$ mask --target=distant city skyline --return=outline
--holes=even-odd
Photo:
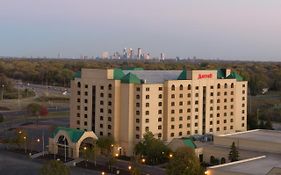
[[[204,0],[178,0],[174,1],[152,0],[138,0],[134,1],[128,0],[117,1],[113,0],[100,1],[96,0],[20,0],[1,0],[0,11],[0,56],[49,57],[59,57],[77,58],[81,56],[95,57],[107,52],[112,55],[117,51],[122,54],[122,48],[133,48],[136,55],[139,47],[150,53],[151,57],[160,57],[161,52],[165,58],[173,58],[178,57],[182,58],[193,57],[209,59],[272,61],[281,61],[281,0],[237,0],[233,1],[217,0],[210,1]]]

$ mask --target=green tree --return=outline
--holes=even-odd
[[[170,150],[160,139],[156,139],[151,132],[148,132],[144,134],[144,138],[137,144],[136,145],[134,149],[135,154],[139,157],[141,157],[145,158],[147,163],[150,164],[157,164],[166,162],[168,160],[168,156],[171,151]]]
[[[51,160],[49,161],[43,165],[40,171],[40,175],[69,175],[70,173],[70,169],[66,166],[62,163],[64,162],[53,160]]]
[[[98,153],[100,153],[98,148],[95,144],[93,147],[89,147],[85,149],[83,147],[83,158],[85,159],[86,163],[86,168],[87,166],[87,162],[90,161],[94,161],[95,167],[96,165],[97,156],[100,154]]]
[[[187,147],[180,147],[182,148],[178,148],[174,154],[173,158],[170,160],[168,165],[166,171],[168,175],[203,175],[204,173],[204,171],[200,164],[199,160],[196,156],[193,150]]]
[[[229,155],[228,158],[231,162],[238,161],[239,157],[239,153],[235,145],[235,142],[232,142],[232,146],[231,144]]]
[[[96,145],[100,148],[101,152],[101,154],[108,155],[111,153],[112,153],[113,146],[115,142],[113,137],[109,136],[103,136],[105,137],[100,137],[97,141]]]

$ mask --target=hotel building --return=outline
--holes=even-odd
[[[227,134],[247,130],[247,82],[242,77],[228,69],[210,70],[145,70],[138,68],[128,70],[114,69],[82,69],[71,82],[70,126],[72,128],[88,131],[94,131],[97,137],[108,136],[113,136],[118,146],[123,149],[119,153],[132,156],[134,145],[139,142],[146,131],[151,131],[157,138],[161,139],[165,142],[170,142],[173,138],[186,137],[191,135],[214,134]]]

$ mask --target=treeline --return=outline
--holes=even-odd
[[[144,61],[132,60],[128,61],[124,60],[73,60],[69,59],[65,60],[51,59],[0,59],[0,72],[10,78],[23,80],[23,81],[41,84],[64,86],[66,87],[70,85],[70,81],[73,77],[75,72],[79,71],[82,68],[116,68],[141,67],[150,70],[156,69],[163,70],[180,70],[184,68],[189,69],[207,69],[230,68],[240,74],[245,80],[249,81],[249,87],[251,95],[255,95],[260,94],[263,88],[268,88],[275,91],[281,91],[281,62],[272,63],[274,62],[252,62],[230,61],[218,61],[196,60],[174,61],[169,60],[161,61],[152,60],[148,61]]]

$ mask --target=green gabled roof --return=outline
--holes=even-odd
[[[51,138],[54,138],[57,134],[58,132],[62,130],[66,132],[73,143],[76,143],[81,137],[84,133],[84,131],[82,130],[80,130],[72,128],[61,127],[57,127],[53,133],[51,134]]]
[[[177,79],[178,80],[187,80],[187,72],[185,68],[181,73]]]
[[[129,73],[127,74],[121,79],[121,83],[128,83],[141,84],[141,80],[134,74],[133,73]]]
[[[183,139],[183,143],[188,147],[194,149],[196,148],[196,146],[192,140],[193,139],[188,138],[184,138],[186,139]]]
[[[243,81],[243,79],[240,75],[235,72],[230,72],[232,73],[225,78],[230,79],[236,79],[238,81]]]
[[[81,71],[78,71],[74,73],[74,78],[81,78]]]
[[[217,77],[218,79],[222,79],[225,78],[225,74],[226,70],[224,69],[218,69],[217,72]]]
[[[122,69],[116,68],[115,67],[114,71],[113,75],[114,73],[113,78],[116,80],[121,80],[124,76],[125,75]]]

